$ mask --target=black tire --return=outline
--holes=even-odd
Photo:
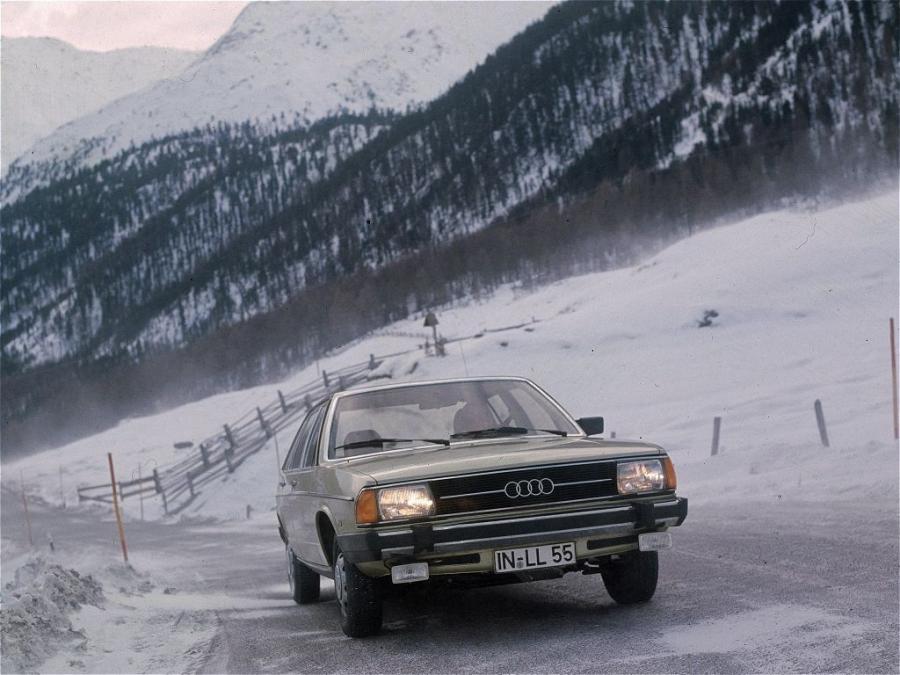
[[[615,602],[625,605],[646,602],[652,598],[656,590],[658,579],[658,555],[656,551],[643,552],[635,551],[624,555],[620,559],[612,561],[602,572],[602,576],[606,589]]]
[[[286,552],[288,571],[288,577],[291,595],[297,604],[307,604],[317,601],[320,596],[320,576],[300,562],[287,545]]]
[[[334,570],[335,592],[341,615],[341,628],[347,637],[358,638],[374,635],[380,632],[383,619],[383,601],[378,581],[363,574],[351,563],[345,559],[340,549],[336,547],[334,554]]]

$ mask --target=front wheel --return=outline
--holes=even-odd
[[[610,563],[602,572],[602,577],[606,588],[610,596],[619,604],[632,604],[650,601],[653,596],[657,587],[658,575],[658,555],[656,551],[633,551]]]
[[[347,636],[355,638],[370,636],[378,633],[382,626],[382,599],[377,580],[363,575],[353,564],[346,560],[340,549],[336,548],[334,556],[334,580],[336,597],[341,613],[341,628]]]
[[[290,590],[292,597],[297,604],[306,604],[318,601],[320,594],[320,576],[300,562],[287,545],[286,552]]]

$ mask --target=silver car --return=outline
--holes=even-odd
[[[335,393],[312,408],[298,430],[284,463],[277,498],[278,529],[284,542],[292,597],[300,605],[318,600],[321,575],[334,579],[343,632],[355,638],[379,632],[382,621],[382,602],[394,585],[452,580],[458,585],[479,585],[560,577],[567,572],[600,573],[611,598],[620,603],[646,602],[654,595],[658,573],[658,550],[672,546],[668,528],[682,524],[687,514],[687,499],[675,496],[676,478],[672,461],[661,447],[649,443],[602,439],[602,417],[575,419],[539,387],[525,378],[491,377],[387,385]]]

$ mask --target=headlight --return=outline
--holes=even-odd
[[[428,485],[410,485],[378,489],[364,489],[357,498],[356,513],[358,523],[365,524],[383,521],[414,518],[433,515],[435,511],[433,498]]]
[[[666,478],[662,461],[658,459],[653,459],[618,463],[617,468],[617,489],[620,494],[630,494],[661,490],[666,487]]]

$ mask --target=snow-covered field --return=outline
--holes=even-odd
[[[705,231],[678,243],[636,267],[571,278],[531,292],[508,286],[489,299],[438,310],[440,333],[449,338],[485,331],[483,337],[449,344],[446,358],[425,357],[421,351],[390,359],[381,367],[399,381],[471,375],[512,374],[532,377],[576,416],[601,414],[619,438],[647,439],[667,447],[677,463],[682,490],[696,502],[746,497],[768,498],[786,493],[807,500],[853,497],[873,490],[898,492],[898,452],[892,434],[888,318],[898,314],[898,204],[896,191],[817,211],[785,209]],[[198,441],[255,407],[275,399],[277,389],[288,390],[318,378],[318,367],[331,371],[379,355],[415,348],[428,332],[418,315],[361,340],[278,383],[215,396],[149,417],[125,420],[111,430],[4,466],[4,481],[24,479],[28,490],[51,503],[76,503],[76,485],[108,482],[106,452],[113,451],[120,480],[168,464],[195,450],[174,450],[174,441]],[[207,487],[186,514],[227,519],[244,518],[247,503],[257,512],[272,509],[277,468],[273,443],[220,483]],[[816,398],[822,401],[832,447],[821,448],[813,408]],[[710,458],[713,416],[722,416],[720,455]],[[152,498],[145,502],[146,518],[162,518],[161,506]],[[125,512],[135,517],[140,506],[136,497],[125,501]],[[710,327],[698,327],[706,312],[718,312]],[[278,438],[282,450],[290,443],[291,429]],[[523,328],[494,333],[489,330],[524,323]]]
[[[469,669],[487,654],[523,655],[536,671],[597,664],[572,626],[584,624],[583,602],[615,644],[644,621],[664,660],[627,652],[612,670],[891,670],[892,600],[884,600],[884,567],[895,564],[898,449],[892,435],[888,318],[898,310],[898,209],[896,192],[816,211],[781,210],[703,232],[632,268],[571,278],[531,292],[511,286],[485,300],[439,309],[440,329],[446,338],[483,333],[480,337],[449,344],[446,358],[426,357],[417,347],[426,333],[417,316],[353,343],[282,382],[212,397],[156,415],[124,421],[106,432],[3,466],[2,578],[3,669],[47,672],[292,671],[314,659],[322,671],[366,669],[372,654],[340,639],[331,602],[298,610],[286,596],[272,514],[277,463],[272,443],[223,480],[206,486],[184,515],[200,520],[171,524],[138,523],[139,501],[132,497],[124,503],[132,567],[119,562],[115,526],[108,507],[76,505],[75,486],[107,481],[106,451],[113,451],[121,479],[197,451],[173,449],[174,441],[202,439],[244,413],[320,376],[317,367],[332,371],[375,355],[413,350],[385,360],[378,372],[399,381],[482,374],[520,374],[538,381],[576,415],[602,414],[616,436],[649,439],[668,447],[678,466],[681,493],[691,498],[694,528],[678,532],[658,608],[640,616],[596,614],[579,578],[490,598],[498,603],[484,619],[496,627],[512,622],[508,602],[536,603],[544,592],[553,596],[552,640],[570,640],[569,661],[542,646],[549,625],[524,621],[509,629],[528,638],[514,649],[504,648],[505,632],[483,639],[471,657],[451,646],[473,641],[460,626],[481,600],[457,598],[462,614],[442,623],[447,607],[396,606],[376,669],[410,670],[405,635],[422,622],[440,629],[423,641],[426,650],[414,670],[439,653],[451,669]],[[28,547],[18,494],[20,477],[32,499],[32,521],[36,547]],[[820,445],[812,406],[817,397],[823,402],[832,447]],[[720,455],[709,457],[713,416],[723,417]],[[155,498],[145,502],[146,520],[165,519]],[[855,558],[863,545],[876,562],[868,567]],[[282,450],[289,444],[292,429],[278,438]],[[712,326],[698,326],[713,309]],[[832,554],[819,560],[822,545]]]

